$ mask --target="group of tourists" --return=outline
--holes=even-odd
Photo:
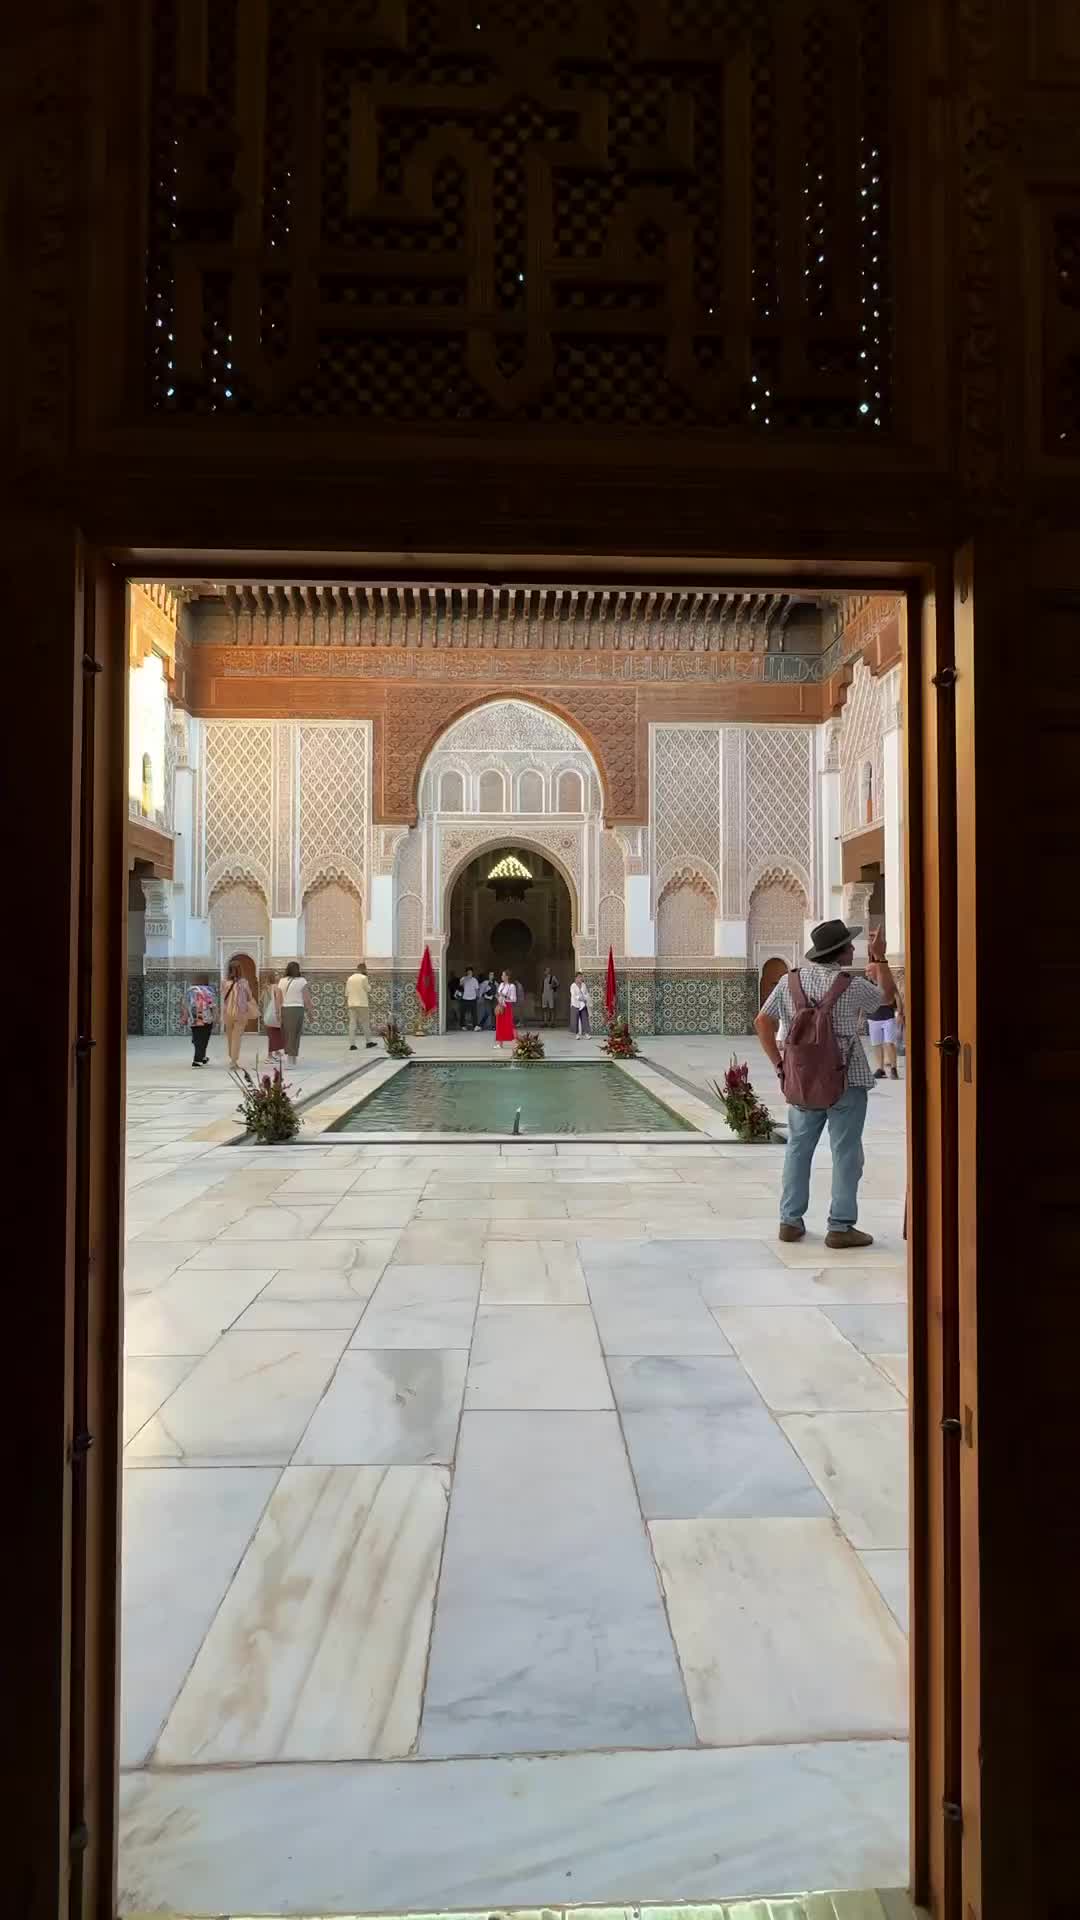
[[[315,1011],[309,985],[297,961],[290,961],[279,979],[266,987],[259,1010],[271,1064],[296,1067],[306,1015]],[[242,1040],[255,1007],[256,993],[238,959],[229,962],[221,996],[221,1026],[226,1037],[229,1067],[240,1066]],[[201,974],[187,987],[181,1010],[181,1022],[189,1029],[193,1048],[192,1067],[206,1066],[209,1040],[218,1019],[218,1000],[207,974]],[[370,984],[365,964],[360,961],[345,983],[346,1014],[350,1050],[357,1050],[357,1035],[362,1034],[366,1048],[375,1047],[370,1028]]]
[[[497,981],[494,969],[481,979],[469,964],[462,976],[450,975],[448,982],[449,1004],[459,1029],[464,1031],[495,1030],[495,1044],[500,1048],[516,1038],[516,1017],[524,1009],[525,989],[505,968]],[[578,1037],[591,1032],[589,991],[582,974],[578,972],[570,986],[571,1028]],[[540,995],[540,1012],[543,1025],[550,1029],[555,1023],[560,980],[550,965],[544,971]]]

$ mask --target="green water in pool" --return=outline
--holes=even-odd
[[[520,1129],[523,1134],[602,1134],[620,1132],[694,1131],[689,1125],[614,1064],[502,1063],[413,1062],[334,1123],[332,1132],[512,1132],[517,1109],[521,1110]]]

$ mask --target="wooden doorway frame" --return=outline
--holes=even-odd
[[[55,1064],[70,1092],[54,1137],[70,1211],[52,1254],[67,1276],[63,1322],[46,1328],[50,1361],[37,1424],[42,1440],[66,1434],[66,1467],[50,1481],[31,1530],[41,1557],[65,1548],[48,1621],[62,1655],[62,1686],[52,1694],[33,1758],[18,1778],[41,1849],[39,1872],[26,1884],[20,1910],[30,1920],[113,1920],[116,1865],[118,1580],[120,1431],[122,1160],[115,1147],[123,1119],[126,919],[126,655],[125,578],[213,571],[216,580],[287,568],[292,579],[325,576],[328,561],[286,551],[268,555],[142,552],[133,563],[119,539],[108,548],[80,545],[52,557],[79,585],[57,609],[71,666],[72,790],[57,793],[49,830],[59,842],[73,834],[68,917],[70,945],[47,988],[64,984],[66,1015],[54,1042]],[[771,569],[792,583],[871,586],[906,594],[905,692],[908,1027],[909,1274],[912,1328],[912,1891],[943,1920],[959,1920],[972,1883],[958,1815],[961,1804],[977,1831],[979,1781],[970,1743],[977,1734],[973,1667],[961,1664],[961,1627],[977,1636],[977,1589],[972,1583],[973,1536],[960,1511],[960,1454],[957,1440],[959,1305],[955,1019],[957,1000],[955,669],[953,657],[953,556],[942,552],[880,567],[837,560],[818,566],[776,560]],[[371,577],[362,557],[334,558],[335,576]],[[43,1665],[44,1651],[32,1634],[36,1655],[19,1679],[26,1686]],[[744,562],[715,559],[715,575],[745,573]],[[17,755],[37,753],[32,727],[15,742]],[[495,561],[504,577],[529,557]],[[579,558],[566,562],[577,578],[589,569]]]

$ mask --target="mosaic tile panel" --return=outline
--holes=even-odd
[[[129,974],[127,980],[127,1034],[132,1035],[142,1034],[144,1030],[144,981],[141,972]]]
[[[731,1034],[749,1034],[753,1029],[753,1020],[758,1008],[757,975],[752,971],[723,975],[723,1032]]]
[[[705,974],[676,973],[658,970],[656,976],[657,1032],[662,1033],[718,1033],[723,1031],[721,976],[715,973]]]

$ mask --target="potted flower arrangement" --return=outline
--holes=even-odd
[[[410,1057],[414,1051],[409,1044],[404,1032],[397,1020],[391,1017],[383,1030],[383,1038],[387,1054],[394,1058],[403,1058]]]
[[[602,1045],[602,1050],[611,1057],[623,1059],[637,1057],[639,1051],[630,1030],[626,1016],[611,1019],[608,1025],[607,1036]]]
[[[512,1059],[524,1062],[531,1062],[543,1060],[545,1056],[544,1042],[538,1033],[522,1031],[517,1037],[513,1052]]]
[[[240,1114],[248,1133],[252,1134],[259,1144],[279,1144],[294,1139],[300,1130],[301,1123],[279,1067],[254,1078],[243,1066],[233,1070],[233,1076],[241,1092]]]
[[[750,1083],[748,1063],[739,1063],[734,1055],[721,1083],[713,1081],[713,1088],[721,1104],[727,1121],[739,1140],[746,1143],[767,1144],[779,1137],[768,1109]]]

